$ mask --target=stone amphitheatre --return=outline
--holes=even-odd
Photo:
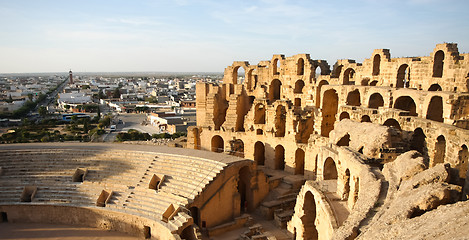
[[[312,60],[308,54],[300,54],[289,57],[274,55],[271,60],[252,65],[247,62],[235,62],[226,68],[222,84],[197,83],[197,126],[189,128],[186,148],[98,143],[16,144],[0,146],[0,207],[1,221],[9,223],[50,223],[86,226],[128,233],[142,238],[161,239],[469,239],[469,200],[468,158],[469,122],[469,54],[460,54],[455,43],[437,44],[429,56],[392,58],[389,49],[375,49],[361,64],[349,59],[337,61],[331,68],[325,60]]]

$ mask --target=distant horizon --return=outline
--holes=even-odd
[[[179,71],[181,72],[159,71],[124,71],[118,72],[120,71],[113,72],[109,71],[93,72],[74,72],[72,69],[72,73],[75,75],[98,75],[113,74],[117,75],[122,74],[122,75],[141,74],[153,74],[157,75],[170,74],[183,74],[188,75],[199,74],[197,75],[204,74],[210,74],[223,75],[223,72],[185,72]],[[68,75],[70,70],[62,72],[28,72],[6,73],[0,73],[0,77],[6,75],[10,76],[25,75],[51,75],[64,74]]]

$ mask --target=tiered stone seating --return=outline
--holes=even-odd
[[[0,204],[53,204],[69,206],[96,207],[96,202],[102,191],[113,192],[106,204],[102,204],[107,209],[160,220],[163,214],[171,204],[184,207],[194,199],[224,168],[226,164],[221,162],[195,157],[153,152],[146,152],[115,150],[58,149],[39,149],[35,150],[0,150],[0,166],[2,170],[0,177]],[[167,222],[161,222],[172,231],[177,231],[192,218],[187,211],[180,210]],[[37,186],[37,192],[31,202],[20,202],[20,197],[25,186]],[[150,189],[149,184],[154,174],[164,177],[159,189]],[[72,177],[76,171],[85,175],[83,182],[73,182]],[[80,174],[76,179],[82,179]]]

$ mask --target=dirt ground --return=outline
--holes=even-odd
[[[130,240],[141,239],[139,238],[114,231],[108,231],[94,228],[75,226],[63,225],[47,224],[25,223],[0,223],[0,239],[13,239],[18,240],[22,239],[26,240],[38,240],[42,239],[53,240],[65,239],[70,240],[82,240],[86,239],[107,240],[115,239]]]

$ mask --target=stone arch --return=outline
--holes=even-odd
[[[297,75],[304,75],[304,71],[305,65],[304,60],[303,58],[299,58],[297,62]]]
[[[345,111],[343,112],[339,115],[339,121],[343,120],[344,119],[350,119],[350,116],[348,112]]]
[[[376,80],[374,80],[370,82],[369,86],[377,86],[378,81]]]
[[[254,124],[265,124],[265,106],[263,104],[259,103],[255,105],[254,120]]]
[[[364,78],[361,80],[361,84],[359,85],[364,86],[368,86],[370,81],[370,79],[368,78]]]
[[[253,197],[251,185],[251,181],[252,175],[250,170],[248,166],[244,166],[239,170],[238,175],[238,192],[240,195],[240,213],[251,211],[254,209],[253,201]]]
[[[432,84],[429,88],[428,91],[442,91],[442,87],[438,84],[434,83],[436,84]]]
[[[433,67],[433,73],[432,77],[440,78],[443,76],[444,62],[445,55],[443,51],[441,50],[440,50],[436,52],[434,56]]]
[[[279,145],[276,146],[275,149],[274,169],[280,170],[284,170],[285,166],[285,150],[283,146],[279,144]]]
[[[254,146],[254,160],[257,164],[258,165],[264,165],[265,163],[265,147],[263,143],[259,141],[257,141]]]
[[[318,231],[315,224],[316,218],[316,203],[314,197],[314,195],[309,191],[307,191],[304,198],[303,210],[304,214],[301,218],[302,224],[304,228],[302,239],[310,239],[314,240],[318,239]]]
[[[305,155],[305,151],[300,148],[298,148],[295,153],[295,174],[298,175],[303,175],[304,173]]]
[[[469,161],[468,162],[469,155],[468,148],[466,145],[462,145],[460,150],[458,152],[459,171],[459,173],[460,178],[466,178],[466,174],[468,170],[469,166],[468,167]]]
[[[336,120],[336,116],[338,108],[338,96],[337,92],[333,89],[330,89],[326,91],[325,90],[322,102],[322,115],[323,117],[321,125],[321,135],[327,137],[329,136],[329,132],[334,129],[334,124]]]
[[[437,137],[437,142],[436,140],[435,146],[433,160],[431,167],[432,167],[439,163],[443,163],[445,162],[446,144],[445,136],[441,135]]]
[[[212,152],[224,152],[224,142],[222,137],[218,135],[216,135],[212,137],[211,142],[211,148]]]
[[[443,116],[443,102],[442,97],[438,96],[433,96],[431,99],[427,109],[426,119],[434,120],[435,121],[442,122],[444,121]]]
[[[416,105],[412,97],[408,96],[402,96],[397,98],[394,104],[394,108],[397,109],[403,110],[404,111],[408,111],[411,116],[417,116],[416,109]]]
[[[349,169],[346,169],[345,174],[345,182],[344,189],[342,197],[342,199],[347,201],[349,197],[350,193],[350,182],[351,178],[350,171]]]
[[[363,115],[361,118],[361,122],[372,122],[370,117],[367,115]]]
[[[294,93],[301,93],[299,94],[303,93],[303,89],[305,85],[305,84],[303,80],[297,80],[295,83]]]
[[[275,137],[283,137],[285,136],[286,126],[286,110],[284,106],[283,105],[279,105],[276,109],[275,124]]]
[[[192,133],[194,145],[194,149],[200,149],[201,145],[200,136],[199,128],[194,127],[192,130]]]
[[[378,54],[376,54],[373,59],[373,68],[372,75],[375,76],[379,75],[380,73],[380,68],[381,56]]]
[[[355,75],[355,70],[353,68],[349,68],[344,71],[343,82],[342,84],[345,85],[349,85],[350,83],[353,79]]]
[[[349,146],[350,140],[350,136],[351,135],[347,134],[341,138],[336,144],[338,146]]]
[[[274,100],[279,100],[281,95],[281,88],[282,84],[279,79],[273,79],[271,83],[269,89],[269,100],[272,102],[276,101]]]
[[[325,80],[321,80],[318,85],[317,87],[316,94],[316,107],[320,108],[321,93],[321,89],[323,85],[328,85],[329,83]]]
[[[410,148],[411,150],[415,150],[421,153],[422,155],[427,156],[428,152],[427,153],[426,140],[426,136],[421,128],[416,128],[413,133],[411,139],[410,144]]]
[[[372,108],[377,109],[380,107],[384,106],[384,101],[382,95],[379,93],[374,93],[370,96],[368,104],[368,108]]]
[[[410,69],[408,65],[406,64],[402,64],[398,69],[396,84],[397,89],[398,88],[409,87],[410,77]]]
[[[254,90],[257,86],[257,76],[258,75],[254,74],[253,75],[254,69],[249,69],[246,74],[247,80],[246,82],[247,84],[246,88],[249,90]]]
[[[239,157],[244,158],[244,142],[240,139],[237,139],[229,141],[231,149],[230,151],[230,155],[238,156]]]
[[[354,90],[348,93],[347,98],[347,105],[352,106],[359,106],[361,105],[360,94],[359,90],[357,89]]]
[[[390,118],[386,120],[383,124],[384,125],[390,127],[397,128],[395,129],[401,130],[401,127],[398,121],[392,118]]]
[[[322,76],[322,70],[320,66],[318,65],[314,68],[314,70],[315,68],[314,73],[315,78],[318,78],[321,74]]]
[[[238,66],[237,66],[233,68],[233,75],[232,73],[233,79],[233,83],[238,84],[243,84],[245,80],[245,70],[244,67]],[[241,78],[240,75],[242,74],[240,74],[241,72],[244,73],[244,75],[243,73]],[[242,70],[240,73],[240,69],[242,69]]]
[[[324,163],[323,170],[323,176],[324,180],[337,179],[338,179],[338,173],[335,162],[331,157],[328,157]]]
[[[273,60],[272,65],[273,75],[277,75],[279,74],[280,66],[280,62],[278,58],[277,58]]]
[[[343,67],[343,65],[337,65],[337,63],[336,63],[333,68],[333,70],[331,76],[331,77],[335,78],[339,78]]]

